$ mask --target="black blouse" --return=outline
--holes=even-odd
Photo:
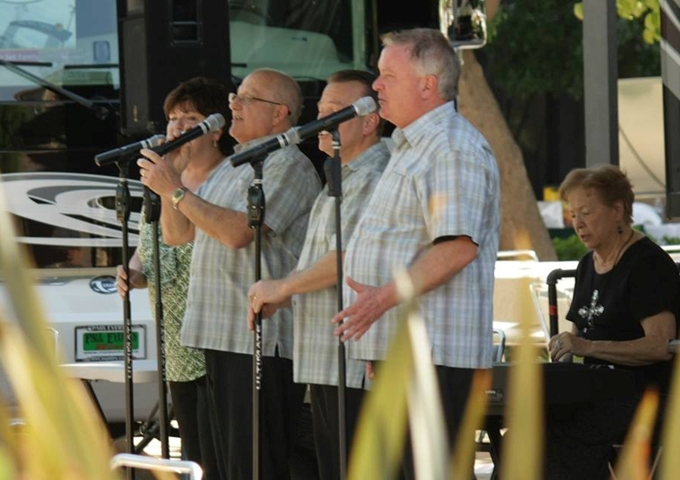
[[[577,268],[574,294],[567,318],[577,326],[579,336],[589,340],[611,340],[618,341],[633,340],[645,336],[640,322],[644,319],[664,311],[674,313],[677,326],[680,320],[680,277],[676,264],[666,252],[648,238],[644,238],[631,245],[612,269],[607,273],[599,274],[595,271],[593,252],[589,252],[581,260]],[[636,367],[619,365],[619,367],[631,369],[635,372],[638,387],[643,390],[647,385],[654,384],[663,392],[667,391],[672,361]],[[612,363],[599,359],[586,357],[583,363]]]

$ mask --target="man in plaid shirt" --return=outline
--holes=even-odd
[[[338,311],[335,216],[335,197],[329,196],[327,185],[317,198],[311,213],[304,246],[296,269],[286,279],[258,281],[250,290],[251,309],[250,320],[264,306],[264,313],[269,314],[280,305],[292,301],[294,320],[294,350],[293,365],[295,383],[309,383],[315,445],[321,480],[340,480],[338,414],[338,339],[333,335],[334,327],[330,320]],[[341,235],[343,242],[350,237],[389,158],[389,151],[381,139],[384,124],[376,112],[339,125],[342,171]],[[329,78],[318,105],[320,119],[349,106],[363,96],[377,97],[371,86],[375,76],[365,71],[345,70],[336,73]],[[347,439],[350,443],[363,395],[365,365],[362,361],[346,360],[346,401]],[[319,149],[330,155],[334,155],[329,132],[319,134]]]
[[[335,331],[346,344],[350,358],[368,361],[383,361],[397,326],[399,301],[393,276],[395,269],[406,268],[419,298],[420,310],[425,322],[431,344],[431,356],[437,372],[450,441],[454,443],[475,369],[490,369],[492,361],[492,302],[495,261],[498,249],[500,216],[500,181],[495,157],[484,137],[457,112],[454,104],[461,64],[448,41],[437,29],[414,29],[383,35],[383,46],[378,65],[380,74],[373,86],[378,93],[381,116],[397,126],[392,136],[395,143],[391,158],[347,247],[344,266],[349,288],[345,289],[345,309],[334,318],[335,322],[345,321]]]
[[[181,336],[182,345],[204,349],[216,450],[222,479],[252,479],[252,386],[253,339],[245,321],[248,308],[247,290],[255,281],[254,262],[255,256],[254,229],[249,227],[247,193],[254,176],[251,166],[233,167],[228,160],[222,160],[195,193],[188,191],[176,197],[175,192],[184,188],[180,178],[164,160],[153,154],[142,164],[147,172],[144,179],[162,198],[161,220],[166,244],[182,244],[194,240],[187,305]],[[262,277],[283,275],[296,265],[302,247],[310,209],[321,187],[321,182],[311,161],[294,144],[270,153],[263,163],[263,191],[266,197],[266,211],[262,228]],[[292,377],[292,311],[284,307],[262,330],[262,369],[260,417],[260,474],[262,479],[283,480],[290,478],[289,461],[304,394],[304,387],[294,384]],[[302,96],[298,83],[286,73],[270,69],[258,69],[246,76],[235,94],[230,94],[229,103],[233,119],[228,133],[238,141],[237,151],[252,147],[288,130],[297,123],[302,107]]]

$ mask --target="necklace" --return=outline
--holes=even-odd
[[[628,238],[620,248],[615,259],[613,265],[612,263],[612,268],[617,265],[619,261],[624,249],[632,239],[634,235],[635,231],[631,229],[631,232]]]
[[[601,257],[597,257],[601,269],[608,271],[614,268],[618,263],[622,255],[623,251],[632,239],[634,235],[635,231],[631,229],[631,232],[626,241],[622,244],[617,253],[612,263],[610,264],[605,262]]]

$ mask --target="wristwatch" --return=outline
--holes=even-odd
[[[178,209],[178,205],[179,203],[184,197],[187,190],[185,187],[180,187],[173,191],[172,196],[172,205],[174,209]]]

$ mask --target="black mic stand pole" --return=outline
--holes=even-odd
[[[253,480],[259,480],[260,476],[260,395],[262,371],[262,314],[260,310],[255,317],[255,324],[253,362],[252,405],[253,411],[252,422],[253,456],[252,460],[253,464]],[[255,229],[255,282],[259,281],[261,277],[261,227],[264,222],[265,210],[265,197],[262,187],[263,163],[266,153],[250,162],[254,172],[254,178],[248,190],[248,215],[249,227]]]
[[[115,162],[119,170],[119,183],[116,190],[116,214],[122,228],[122,263],[126,278],[126,291],[123,301],[124,358],[125,382],[126,441],[127,453],[134,453],[133,431],[134,411],[133,383],[132,348],[132,336],[131,311],[129,293],[130,280],[129,267],[130,254],[129,253],[128,224],[131,200],[128,182],[128,160]],[[135,474],[133,468],[127,468],[126,474],[128,480],[134,480]]]
[[[156,291],[155,308],[158,384],[159,430],[161,445],[161,456],[166,459],[170,458],[169,449],[168,428],[167,393],[165,369],[165,356],[164,327],[162,301],[160,255],[159,243],[160,239],[158,222],[160,217],[160,199],[158,195],[145,186],[144,191],[144,212],[146,221],[152,225],[152,235],[154,270],[154,283]]]
[[[341,213],[342,191],[340,145],[339,131],[335,129],[331,132],[332,136],[333,157],[326,160],[324,167],[328,188],[328,195],[335,198],[335,224],[336,244],[337,296],[338,312],[343,311],[343,269]],[[338,367],[338,415],[339,451],[340,479],[346,478],[347,449],[346,430],[346,378],[345,345],[339,338],[337,351]]]

